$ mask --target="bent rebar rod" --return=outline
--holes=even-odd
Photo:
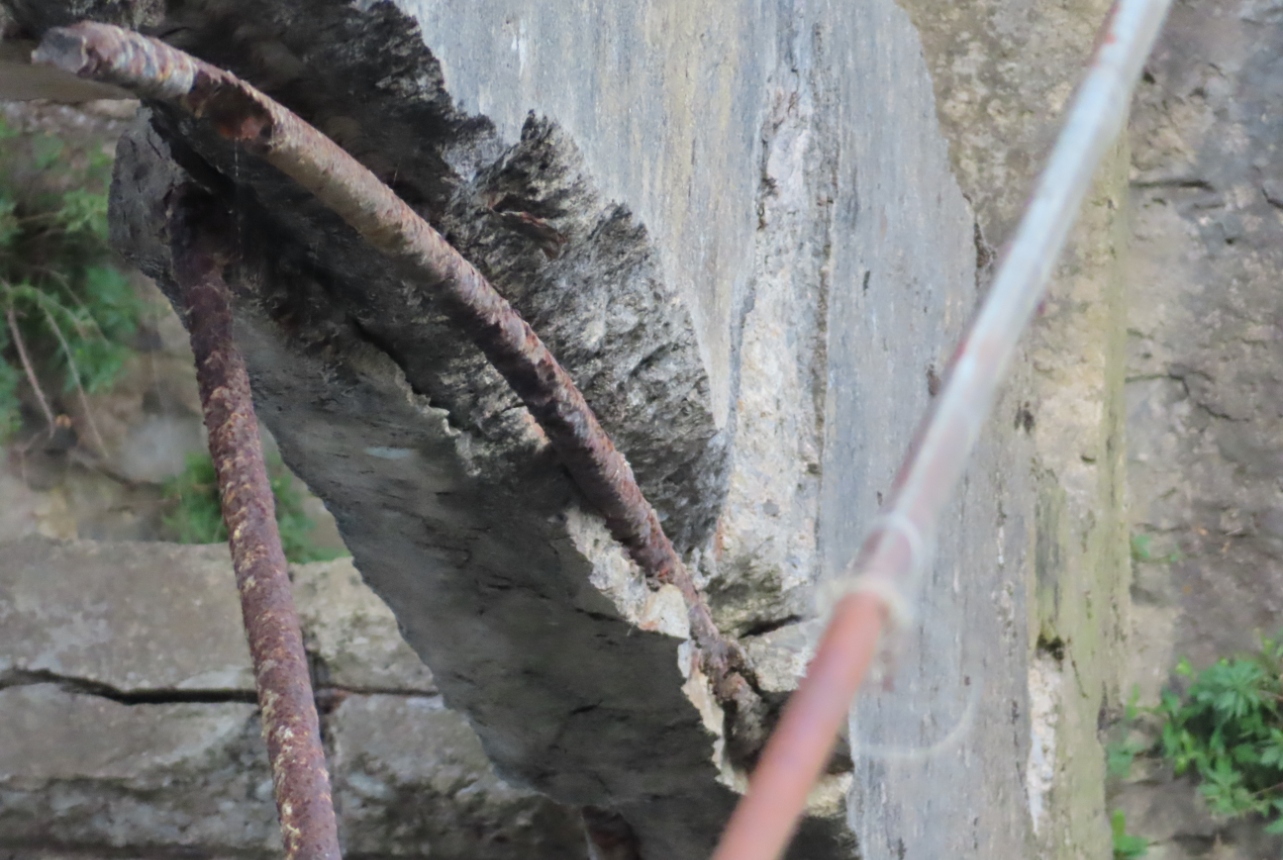
[[[824,767],[854,697],[871,662],[884,623],[904,622],[939,515],[964,471],[966,462],[992,409],[1022,333],[1032,319],[1100,161],[1123,127],[1134,87],[1166,15],[1171,0],[1116,0],[1103,26],[1092,61],[1071,106],[1063,128],[981,310],[955,352],[944,389],[923,424],[897,476],[891,497],[850,568],[844,590],[802,684],[790,699],[714,855],[714,860],[770,860],[782,854],[803,811],[808,793]]]
[[[448,317],[475,342],[534,416],[582,492],[604,517],[610,531],[652,581],[676,585],[686,601],[693,639],[705,671],[722,701],[741,700],[750,693],[739,647],[721,636],[698,589],[639,487],[628,462],[611,441],[573,381],[539,337],[489,282],[422,218],[364,166],[301,118],[236,76],[149,37],[109,25],[87,22],[47,31],[32,60],[79,76],[119,85],[138,94],[170,103],[211,122],[221,136],[257,155],[299,183],[340,216],[376,249],[425,279]]]
[[[225,240],[196,225],[211,219],[197,216],[192,195],[181,192],[170,203],[175,277],[192,346],[210,453],[214,464],[262,716],[262,733],[267,747],[282,838],[287,860],[340,860],[336,818],[307,658],[275,515],[273,495],[266,470],[246,365],[234,342],[230,292],[222,276]]]

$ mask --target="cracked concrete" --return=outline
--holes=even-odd
[[[142,858],[189,852],[266,859],[281,850],[234,580],[226,547],[130,543],[60,542],[30,538],[6,543],[0,561],[0,851],[26,857],[65,850],[84,857],[109,856],[123,850]],[[504,782],[494,773],[467,721],[444,707],[430,674],[400,637],[390,611],[362,583],[349,561],[294,566],[291,570],[315,678],[346,856],[548,857],[584,856],[578,813]]]
[[[816,627],[815,586],[842,574],[929,399],[1011,220],[1103,8],[1100,2],[1065,3],[1035,21],[1014,1],[936,10],[916,22],[896,4],[746,0],[552,8],[511,0],[458,4],[337,2],[194,2],[175,7],[165,23],[138,4],[5,2],[32,30],[81,13],[125,14],[168,32],[175,43],[232,68],[303,114],[388,181],[514,297],[584,383],[709,592],[720,622],[743,636],[769,691],[791,688]],[[502,772],[568,801],[613,805],[640,833],[645,857],[704,857],[743,777],[721,755],[720,719],[683,697],[684,627],[664,593],[651,593],[577,498],[516,402],[411,284],[405,284],[304,195],[179,117],[162,113],[122,145],[115,202],[117,241],[164,281],[166,262],[152,205],[175,175],[166,150],[235,206],[242,219],[244,278],[256,294],[238,306],[238,337],[249,356],[261,418],[276,433],[287,461],[330,506],[365,578],[388,600],[411,644],[432,666],[446,703],[465,711]],[[803,830],[796,856],[852,856],[851,827],[864,857],[1028,856],[1031,832],[1022,771],[1031,742],[1025,669],[1040,627],[1025,596],[1039,558],[1065,562],[1042,573],[1059,588],[1084,568],[1111,594],[1114,530],[1094,528],[1093,511],[1116,511],[1110,351],[1086,348],[1110,323],[1082,307],[1108,307],[1111,186],[1093,204],[1097,215],[1046,326],[1042,367],[1073,366],[1034,384],[1027,366],[1004,400],[943,530],[921,622],[905,632],[896,690],[868,693],[852,733],[865,742],[919,750],[963,727],[952,746],[924,756],[861,756]],[[1045,830],[1047,844],[1095,845],[1102,804],[1074,788],[1046,801],[1072,827]],[[503,226],[507,206],[544,218],[569,241],[556,252]],[[1089,674],[1100,664],[1096,622],[1059,613]],[[1088,674],[1086,703],[1073,704],[1074,743],[1094,716],[1104,682]],[[1076,383],[1050,413],[1073,421],[1043,420],[1041,395],[1067,378]],[[1049,528],[1032,513],[1044,497],[1060,502]],[[978,62],[949,65],[951,47],[966,42]],[[1036,29],[1024,67],[1006,59]]]

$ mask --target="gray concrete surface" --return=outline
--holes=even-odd
[[[280,856],[280,840],[233,574],[226,548],[146,543],[58,542],[36,537],[4,543],[0,552],[0,782],[0,856],[29,857],[62,851],[82,857],[163,858],[184,855],[266,858]],[[495,774],[467,720],[445,708],[428,671],[400,637],[392,613],[364,586],[348,560],[292,567],[296,595],[316,683],[345,857],[570,858],[587,856],[578,813],[504,782]]]
[[[932,3],[665,3],[624,10],[602,4],[311,4],[280,3],[186,3],[170,22],[175,43],[233,68],[304,114],[417,204],[522,307],[581,379],[697,568],[721,623],[759,653],[776,641],[802,655],[821,583],[837,575],[873,514],[985,279],[1104,11],[1102,3],[1066,3],[1045,14],[1019,2],[959,4],[937,15]],[[167,113],[156,124],[190,168],[205,160],[234,182],[250,278],[264,300],[237,309],[263,415],[289,462],[330,505],[365,577],[387,600],[450,703],[468,714],[498,768],[565,801],[615,806],[636,828],[646,857],[705,856],[744,772],[724,755],[725,728],[696,681],[683,686],[684,634],[663,592],[651,594],[566,483],[514,401],[420,297],[289,185]],[[1111,684],[1106,665],[1126,588],[1125,537],[1119,528],[1118,315],[1115,172],[1106,176],[1032,347],[943,530],[921,621],[902,639],[896,690],[870,693],[853,731],[866,753],[826,785],[796,856],[851,856],[846,817],[865,857],[1093,855],[1107,845],[1094,723]],[[138,130],[123,149],[116,204],[120,243],[164,279],[153,194],[169,182],[161,144]],[[483,203],[496,188],[529,200],[571,239],[557,261],[497,229]],[[1078,688],[1031,717],[1026,663],[1037,642],[1065,644],[1051,671],[1078,678]],[[1048,791],[1029,787],[1031,735],[1062,730]],[[35,30],[73,5],[8,3]],[[766,687],[786,690],[801,663],[774,650]],[[664,362],[636,365],[638,347],[662,345]],[[526,125],[531,110],[557,126]]]

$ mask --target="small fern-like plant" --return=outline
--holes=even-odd
[[[182,543],[221,543],[227,541],[227,533],[222,517],[216,475],[213,463],[208,454],[189,454],[183,471],[165,483],[163,491],[169,510],[162,520],[172,540]],[[294,563],[330,560],[346,554],[342,551],[318,546],[311,536],[316,524],[304,513],[302,495],[295,489],[292,477],[278,457],[268,459],[269,478],[275,502],[276,516],[283,549],[288,560]]]
[[[1197,672],[1186,659],[1179,662],[1176,672],[1190,680],[1184,693],[1166,691],[1156,712],[1163,721],[1160,743],[1163,754],[1171,762],[1177,775],[1192,771],[1200,781],[1200,790],[1214,813],[1229,817],[1259,815],[1267,819],[1267,832],[1283,835],[1283,643],[1265,638],[1259,652],[1221,660]]]
[[[107,389],[117,378],[129,353],[143,306],[123,273],[115,266],[107,242],[107,194],[111,157],[102,151],[69,152],[59,139],[40,133],[22,134],[0,120],[0,442],[18,429],[21,417],[20,387],[24,379],[52,430],[60,397],[77,396],[89,417],[86,395]]]

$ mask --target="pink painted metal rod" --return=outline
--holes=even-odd
[[[1063,128],[981,310],[954,355],[944,388],[910,448],[878,525],[867,538],[849,571],[849,593],[839,600],[805,679],[790,701],[714,854],[714,860],[772,860],[783,853],[804,809],[806,793],[820,775],[864,675],[884,621],[901,621],[914,601],[913,589],[941,512],[953,492],[992,408],[1021,336],[1034,315],[1100,161],[1124,126],[1133,89],[1166,15],[1171,0],[1116,0],[1100,35],[1092,61],[1071,106]]]

